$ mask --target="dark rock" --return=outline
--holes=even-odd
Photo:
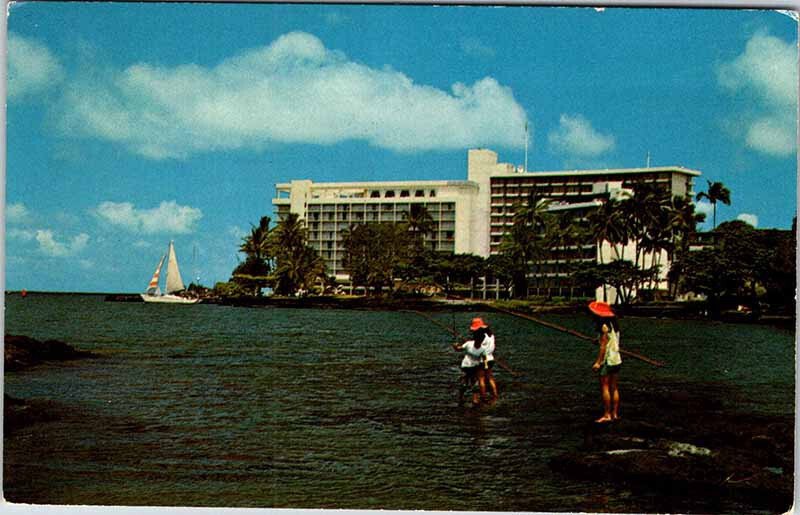
[[[4,393],[3,412],[3,425],[4,435],[8,435],[23,427],[37,422],[41,422],[53,420],[57,418],[55,414],[58,410],[52,409],[51,403],[44,401],[28,401],[14,398]]]
[[[792,506],[794,473],[794,434],[793,417],[742,413],[723,405],[722,398],[730,402],[734,398],[728,391],[712,385],[707,389],[686,390],[684,385],[665,385],[626,389],[624,419],[602,425],[590,421],[583,425],[583,441],[579,449],[551,458],[550,467],[560,473],[579,478],[627,484],[630,488],[684,498],[687,491],[699,495],[738,500],[755,508],[781,512],[787,511]]]
[[[4,365],[7,372],[14,371],[39,364],[45,361],[60,361],[96,357],[93,353],[78,350],[71,346],[59,340],[51,340],[41,341],[25,336],[6,335],[4,347]]]
[[[105,301],[110,302],[144,302],[140,295],[122,294],[110,294],[105,296]]]

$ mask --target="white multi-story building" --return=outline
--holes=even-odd
[[[307,180],[294,180],[276,185],[276,197],[273,201],[279,218],[290,212],[297,213],[308,229],[310,243],[324,259],[329,273],[341,280],[347,280],[347,274],[343,267],[343,231],[355,224],[375,222],[401,222],[414,204],[425,206],[434,221],[434,230],[427,237],[427,245],[431,250],[473,254],[484,257],[497,253],[504,234],[511,225],[516,206],[533,192],[541,198],[550,199],[550,211],[575,210],[581,214],[602,205],[608,199],[631,193],[633,183],[652,182],[671,195],[692,195],[692,181],[700,172],[677,166],[616,169],[530,172],[508,163],[499,163],[496,152],[484,149],[470,149],[468,153],[467,181],[408,181],[384,182],[317,183]],[[613,251],[607,243],[588,242],[575,253],[575,259],[608,261]],[[662,255],[658,261],[667,264]],[[545,276],[559,273],[543,272]]]
[[[375,222],[402,222],[411,210],[413,204],[424,206],[433,220],[433,230],[425,237],[429,249],[457,253],[474,253],[471,230],[474,216],[474,200],[478,192],[478,186],[470,181],[418,181],[343,183],[314,183],[308,180],[294,180],[289,183],[277,184],[277,197],[273,201],[279,219],[289,212],[297,213],[304,221],[308,231],[310,245],[316,249],[325,261],[328,273],[340,280],[347,280],[347,274],[343,266],[344,252],[343,233],[353,225]]]

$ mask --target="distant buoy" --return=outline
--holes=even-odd
[[[28,293],[27,290],[23,289],[20,293],[22,298],[24,298],[26,297]]]

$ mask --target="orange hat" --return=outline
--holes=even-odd
[[[610,305],[604,302],[598,301],[594,301],[589,304],[589,308],[591,312],[598,316],[603,317],[614,317],[615,315],[612,310]]]
[[[471,331],[475,331],[481,328],[483,328],[487,327],[487,326],[482,319],[483,318],[478,317],[473,319],[470,328]]]

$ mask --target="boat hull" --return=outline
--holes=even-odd
[[[198,298],[187,298],[174,295],[156,295],[140,294],[140,295],[144,302],[149,303],[181,304],[196,304],[202,300]]]

